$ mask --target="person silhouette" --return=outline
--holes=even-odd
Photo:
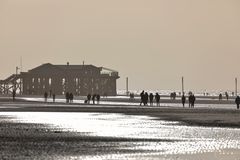
[[[237,104],[237,109],[239,109],[240,99],[240,97],[238,95],[235,100],[236,106]]]
[[[14,88],[12,94],[13,101],[15,101],[16,94],[16,90]]]
[[[145,92],[144,97],[144,105],[145,107],[148,103],[148,97],[149,97],[147,92]]]
[[[223,100],[222,99],[222,94],[220,92],[219,97],[219,101]]]
[[[150,102],[150,106],[153,106],[153,99],[154,97],[152,93],[150,93],[149,98]]]
[[[191,108],[192,100],[192,94],[190,94],[188,98],[189,104],[189,108]]]
[[[70,93],[69,96],[70,103],[73,103],[73,97],[74,99],[73,93]]]
[[[100,101],[100,95],[98,93],[96,96],[97,102],[98,105]]]
[[[184,109],[185,106],[185,103],[186,99],[185,95],[183,94],[181,98],[182,104]]]
[[[95,100],[96,96],[95,93],[92,97],[93,104],[95,104]]]
[[[155,96],[156,104],[158,106],[160,106],[160,96],[157,92]]]
[[[44,95],[45,102],[47,102],[48,94],[49,93],[45,92]]]
[[[228,102],[229,97],[228,92],[225,92],[225,95]]]
[[[196,98],[195,97],[193,93],[192,98],[192,102],[191,107],[194,108]]]
[[[65,99],[66,97],[66,103],[69,103],[69,100],[70,96],[69,92],[66,92]]]
[[[88,94],[87,97],[87,103],[90,104],[91,96],[91,94]]]
[[[140,94],[140,107],[143,103],[144,105],[144,89]]]

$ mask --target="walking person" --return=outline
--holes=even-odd
[[[16,94],[16,90],[14,88],[12,94],[13,101],[15,101]]]
[[[55,94],[54,92],[52,96],[53,100],[53,103],[55,103]]]
[[[189,108],[191,108],[192,100],[192,94],[190,94],[188,98],[189,104]]]
[[[145,92],[144,96],[144,100],[143,101],[145,107],[148,103],[148,97],[149,97],[147,92]]]
[[[98,93],[96,97],[97,101],[97,105],[98,104],[100,103],[100,95]]]
[[[184,109],[185,106],[185,103],[186,99],[185,95],[183,94],[181,98],[182,104]]]
[[[145,103],[143,102],[144,100],[144,89],[140,94],[140,106]]]
[[[49,93],[45,92],[44,95],[45,102],[47,102],[48,94]]]
[[[195,97],[193,93],[192,98],[192,102],[191,107],[194,108],[196,98]]]
[[[74,99],[73,93],[70,93],[69,96],[70,103],[73,103],[73,99]]]
[[[153,99],[154,97],[152,93],[150,93],[149,98],[150,102],[150,106],[153,106]]]
[[[160,106],[160,96],[157,92],[155,96],[156,104],[158,106]]]
[[[87,97],[87,103],[90,104],[91,96],[91,94],[88,94]]]
[[[92,97],[93,104],[95,104],[95,100],[96,96],[95,93]]]
[[[225,95],[228,102],[229,97],[228,92],[225,92]]]
[[[66,99],[66,103],[69,103],[69,95],[70,97],[69,92],[66,92],[65,97]]]
[[[238,95],[235,100],[236,106],[237,104],[237,109],[239,109],[240,99],[240,97]]]
[[[223,100],[222,99],[222,94],[220,92],[219,97],[219,101]]]

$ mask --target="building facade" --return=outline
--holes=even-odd
[[[29,72],[21,72],[19,77],[21,82],[21,94],[28,95],[41,95],[45,92],[50,92],[59,95],[65,94],[67,92],[77,95],[97,94],[104,95],[117,95],[116,81],[119,77],[118,72],[113,70],[102,67],[98,67],[91,65],[69,65],[69,63],[66,65],[55,65],[48,63],[46,63],[28,71]]]

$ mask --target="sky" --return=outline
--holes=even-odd
[[[129,77],[129,90],[149,89],[154,90],[181,90],[181,77],[184,76],[186,90],[202,91],[207,90],[234,90],[234,77],[240,78],[240,1],[236,0],[89,0],[85,1],[79,0],[0,0],[0,80],[15,72],[15,68],[20,65],[20,57],[22,57],[23,71],[27,71],[44,63],[61,64],[82,64],[83,60],[87,64],[111,68],[118,71],[121,78],[117,81],[117,89],[125,89],[126,77]]]

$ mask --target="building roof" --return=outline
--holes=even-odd
[[[86,70],[93,69],[100,69],[98,67],[91,65],[52,65],[61,69],[67,70],[65,69],[72,70],[81,70],[88,69]]]
[[[43,64],[30,70],[29,71],[29,72],[33,72],[45,70],[50,68],[53,69],[60,71],[71,70],[76,70],[74,71],[81,70],[101,70],[101,67],[97,67],[92,65],[67,65],[69,64],[65,65],[54,65],[50,63],[46,63],[44,64]]]

